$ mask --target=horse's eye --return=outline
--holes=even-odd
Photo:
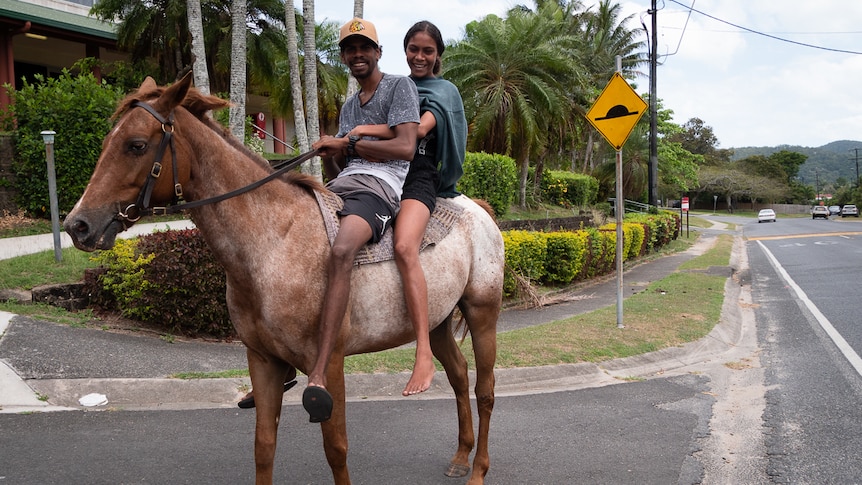
[[[133,154],[139,155],[146,151],[147,147],[147,143],[143,141],[134,141],[129,144],[129,151]]]

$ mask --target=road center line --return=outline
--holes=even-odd
[[[774,240],[778,240],[800,238],[825,237],[832,237],[836,236],[840,237],[849,238],[849,236],[855,236],[862,235],[862,232],[826,232],[822,233],[817,233],[801,234],[789,235],[767,236],[746,237],[746,239],[751,241]]]
[[[775,269],[788,285],[793,289],[797,296],[805,305],[813,315],[823,329],[859,375],[862,376],[862,359],[847,342],[834,327],[831,323],[820,311],[801,288],[795,282],[785,270],[774,256],[761,241],[757,241]]]

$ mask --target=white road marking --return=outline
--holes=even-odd
[[[820,325],[858,374],[862,377],[862,359],[847,342],[834,327],[831,323],[820,311],[801,288],[795,282],[781,265],[775,257],[761,241],[757,241],[780,276],[784,279],[788,286],[792,288],[798,297],[811,312]]]

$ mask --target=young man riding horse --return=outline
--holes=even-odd
[[[407,77],[385,74],[379,70],[378,61],[382,54],[374,25],[366,20],[354,18],[340,29],[341,59],[359,83],[360,90],[347,100],[340,113],[339,130],[336,136],[324,136],[312,146],[320,152],[328,178],[327,188],[340,196],[345,203],[340,215],[340,228],[334,242],[327,268],[326,292],[318,336],[318,353],[316,362],[308,376],[308,386],[303,394],[303,404],[313,423],[329,419],[333,402],[326,388],[326,370],[345,316],[350,295],[351,272],[356,254],[368,242],[377,242],[392,223],[399,209],[402,187],[414,154],[419,120],[419,101],[416,87]],[[367,137],[346,136],[355,126],[369,124],[386,124],[394,131],[395,137],[386,140]]]

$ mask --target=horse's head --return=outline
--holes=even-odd
[[[174,201],[182,194],[182,187],[189,179],[191,158],[196,155],[192,147],[180,137],[183,129],[188,133],[195,129],[192,116],[202,119],[208,111],[225,107],[228,102],[212,96],[203,96],[191,87],[191,75],[166,88],[157,86],[152,78],[147,78],[136,91],[121,101],[114,115],[118,122],[106,137],[92,177],[84,193],[64,222],[64,227],[78,249],[87,251],[112,248],[117,234],[134,224],[145,210]]]

